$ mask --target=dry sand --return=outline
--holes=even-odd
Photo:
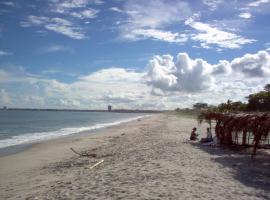
[[[189,136],[192,127],[197,125],[196,119],[180,118],[173,115],[161,114],[108,128],[96,134],[56,140],[40,143],[21,153],[0,158],[0,199],[184,199],[219,199],[242,200],[270,199],[270,156],[260,152],[254,162],[247,153],[228,150],[219,148],[203,147],[197,144],[188,143],[184,142]],[[96,158],[79,157],[70,151],[70,146],[79,151],[85,151],[98,154]],[[101,160],[105,161],[93,169],[89,168]]]

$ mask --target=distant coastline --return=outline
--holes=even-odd
[[[0,108],[0,110],[18,111],[55,111],[64,112],[62,111],[69,112],[108,112],[125,113],[160,113],[165,112],[167,111],[159,110],[146,110],[134,109],[136,110],[128,109],[114,109],[110,111],[106,110],[95,110],[77,109],[47,109],[29,108]]]

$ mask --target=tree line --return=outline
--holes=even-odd
[[[250,95],[245,98],[247,98],[247,102],[235,101],[236,102],[229,100],[225,103],[222,103],[216,106],[210,106],[206,103],[197,103],[193,105],[193,108],[198,110],[204,109],[216,112],[221,112],[240,111],[253,112],[258,111],[263,112],[270,111],[270,84],[266,84],[264,87],[264,90]]]

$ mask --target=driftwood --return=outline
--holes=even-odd
[[[97,166],[104,162],[104,160],[102,160],[90,167],[90,169],[92,169]]]
[[[83,156],[90,157],[97,157],[97,154],[93,153],[80,153],[75,150],[71,147],[72,148],[70,148],[72,152],[73,150],[73,152],[81,157]]]

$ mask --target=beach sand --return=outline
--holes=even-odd
[[[216,199],[245,200],[270,199],[270,155],[265,152],[259,152],[255,160],[251,160],[249,153],[210,147],[203,147],[195,143],[186,142],[192,128],[197,125],[197,120],[190,118],[178,117],[174,115],[164,114],[158,114],[149,117],[107,128],[94,135],[84,134],[84,136],[72,137],[39,143],[24,151],[13,155],[5,156],[0,158],[0,199],[184,199]],[[80,152],[84,151],[97,154],[97,158],[87,157],[80,157],[71,151],[70,146]],[[91,169],[93,165],[101,160],[105,161]],[[203,125],[202,130],[207,126]]]

